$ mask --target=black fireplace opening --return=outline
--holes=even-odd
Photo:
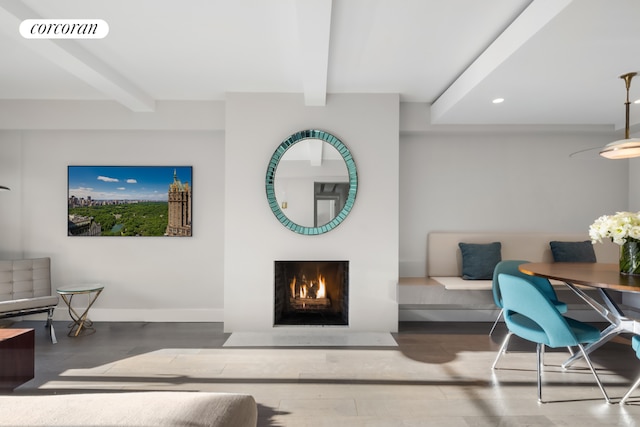
[[[274,276],[275,287],[274,298],[274,325],[348,325],[348,281],[349,261],[275,261]]]

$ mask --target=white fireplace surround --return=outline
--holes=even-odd
[[[274,327],[274,259],[317,260],[328,259],[349,260],[349,331],[396,332],[398,325],[397,283],[398,278],[399,120],[398,95],[332,95],[324,108],[305,107],[301,95],[245,94],[228,94],[226,102],[225,167],[225,222],[224,323],[226,332],[259,332],[288,329],[284,326]],[[354,207],[343,223],[330,232],[315,236],[300,235],[283,227],[270,211],[265,192],[265,174],[273,151],[285,138],[297,131],[311,128],[324,130],[335,135],[350,149],[356,163],[359,185]],[[312,334],[322,328],[310,326],[307,331]]]

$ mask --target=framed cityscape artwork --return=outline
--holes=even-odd
[[[155,236],[192,237],[192,166],[68,166],[68,236]]]

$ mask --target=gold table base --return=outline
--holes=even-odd
[[[88,317],[89,310],[95,302],[104,288],[102,287],[76,287],[78,288],[58,289],[57,291],[67,305],[69,314],[72,320],[72,322],[68,325],[69,331],[68,336],[78,337],[83,330],[86,335],[95,333],[95,328],[93,328],[93,322]],[[72,305],[73,296],[84,294],[86,294],[89,298],[87,306],[80,315]]]

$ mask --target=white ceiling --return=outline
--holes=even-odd
[[[640,0],[217,0],[55,0],[0,0],[0,100],[114,100],[135,111],[153,111],[156,100],[224,100],[227,92],[303,93],[306,105],[321,106],[330,101],[330,93],[398,93],[402,102],[430,103],[432,124],[519,124],[624,125],[625,87],[619,75],[640,69]],[[106,38],[97,40],[37,40],[21,38],[17,27],[22,20],[35,18],[70,18],[103,19],[111,28]],[[640,98],[640,77],[631,84],[631,99]],[[632,105],[631,124],[640,123],[640,114]],[[503,104],[490,103],[496,97],[506,98]]]

